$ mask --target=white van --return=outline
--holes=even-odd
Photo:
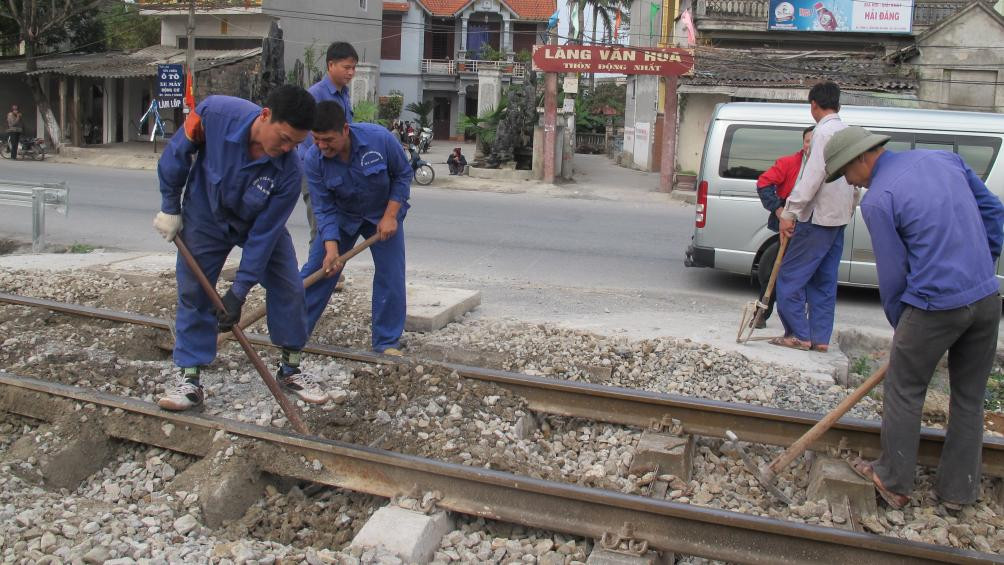
[[[756,179],[778,158],[800,150],[803,129],[813,123],[808,105],[767,103],[726,103],[716,107],[706,138],[698,181],[695,228],[691,246],[687,249],[685,264],[690,267],[706,267],[766,279],[777,251],[778,234],[766,228],[768,213],[762,206],[756,192]],[[934,149],[953,151],[961,156],[995,195],[1004,196],[1004,173],[998,159],[1004,137],[1004,114],[891,108],[843,106],[839,116],[847,125],[856,125],[892,137],[886,147],[891,150]],[[870,236],[859,209],[845,231],[845,243],[839,271],[839,284],[877,287],[877,275]],[[1004,268],[999,262],[997,272],[1004,293]]]

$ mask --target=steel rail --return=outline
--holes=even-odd
[[[385,497],[409,493],[439,491],[443,496],[437,503],[442,509],[597,539],[607,532],[617,532],[625,523],[632,524],[636,539],[648,541],[651,548],[732,562],[759,564],[831,564],[836,561],[861,564],[920,563],[1004,563],[1004,557],[875,535],[784,521],[515,475],[359,446],[211,416],[166,412],[147,402],[0,372],[0,410],[49,423],[89,412],[97,416],[88,418],[109,437],[137,442],[203,457],[214,451],[214,439],[220,430],[252,442],[251,457],[266,472]],[[302,463],[317,459],[322,469]]]
[[[820,414],[734,403],[527,375],[507,371],[475,367],[453,363],[410,358],[427,365],[444,367],[466,378],[481,380],[501,386],[526,399],[531,409],[546,413],[585,418],[624,425],[644,427],[668,417],[680,420],[686,432],[701,436],[723,438],[727,429],[742,430],[741,438],[745,441],[788,447],[821,419]],[[864,457],[877,457],[881,450],[880,440],[881,422],[844,417],[812,445],[813,450],[845,448],[861,453]],[[170,330],[170,322],[161,318],[10,294],[0,293],[0,302],[48,309],[59,312]],[[337,346],[308,343],[304,352],[369,363],[399,363],[410,359],[384,355]],[[983,472],[991,476],[1004,477],[1004,438],[984,436],[982,453]],[[918,456],[919,463],[933,467],[938,465],[945,436],[944,430],[922,428]],[[267,336],[247,334],[249,340],[256,345],[273,347]]]

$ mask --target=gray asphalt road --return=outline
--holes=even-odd
[[[753,291],[745,278],[703,269],[688,269],[682,264],[692,228],[693,208],[668,199],[663,202],[546,197],[532,194],[505,194],[413,187],[412,209],[405,224],[410,279],[449,285],[481,288],[485,296],[481,314],[561,322],[602,331],[624,330],[635,336],[665,334],[715,340],[733,340],[740,306],[752,298]],[[149,225],[160,204],[155,173],[58,164],[4,161],[0,163],[0,179],[68,182],[71,187],[71,212],[68,218],[48,214],[49,241],[69,244],[76,242],[125,250],[170,251]],[[875,290],[841,290],[837,324],[868,327],[888,332]],[[0,232],[26,241],[31,236],[30,215],[28,209],[0,206]],[[288,225],[303,260],[305,256],[307,228],[301,204]]]

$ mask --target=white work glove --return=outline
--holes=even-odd
[[[153,226],[161,235],[166,241],[171,242],[182,228],[182,220],[181,215],[167,214],[163,212],[158,212],[153,222]]]

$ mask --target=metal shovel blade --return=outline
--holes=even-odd
[[[778,500],[788,505],[793,505],[793,501],[772,483],[772,481],[767,481],[759,469],[746,451],[739,443],[739,439],[734,432],[728,429],[725,433],[727,439],[734,443],[748,472],[754,476],[762,487],[769,493]]]

